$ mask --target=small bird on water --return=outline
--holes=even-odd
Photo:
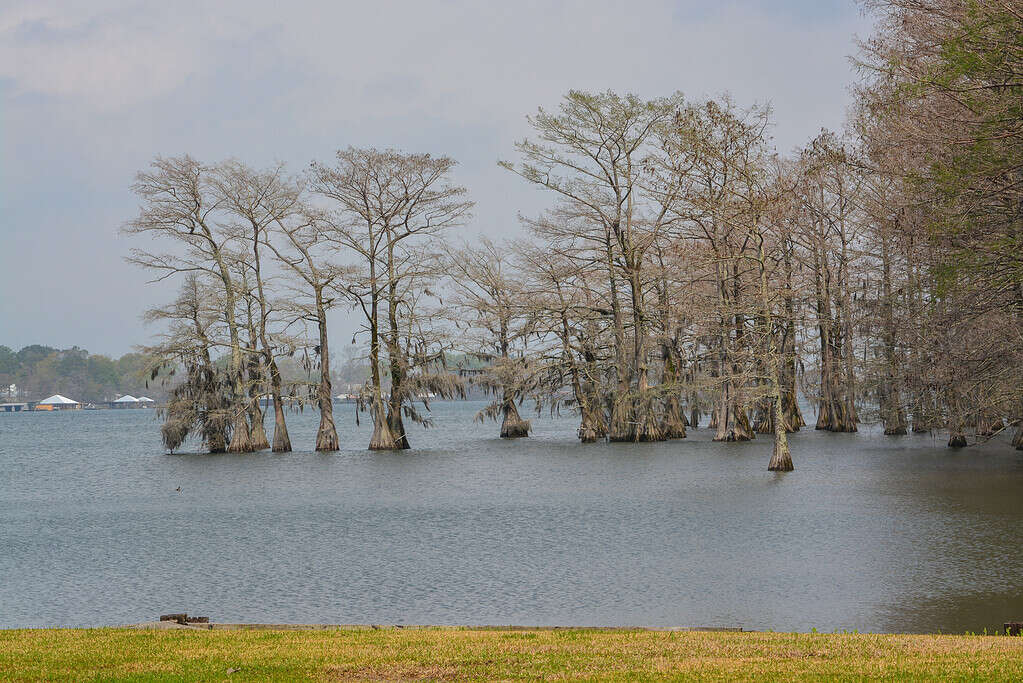
[[[180,492],[181,491],[181,487],[179,485],[175,490],[176,492]]]

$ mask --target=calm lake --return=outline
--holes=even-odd
[[[0,415],[0,627],[121,624],[152,620],[162,613],[182,610],[218,621],[443,624],[718,626],[781,630],[941,631],[989,630],[1023,616],[1023,455],[1002,441],[952,452],[933,436],[882,437],[873,428],[849,435],[804,431],[791,439],[796,472],[769,474],[770,438],[747,444],[714,444],[707,429],[692,431],[688,440],[640,445],[578,444],[574,417],[534,419],[534,438],[502,442],[496,424],[472,424],[481,403],[436,403],[434,429],[410,431],[415,450],[399,453],[368,453],[369,424],[354,425],[353,406],[335,407],[343,451],[334,454],[168,455],[162,451],[154,411],[127,410]],[[311,448],[319,415],[310,411],[288,416],[295,447]]]

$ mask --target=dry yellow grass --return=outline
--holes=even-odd
[[[535,680],[572,681],[749,680],[753,679],[814,680],[843,678],[914,680],[1023,680],[1023,638],[985,636],[672,632],[602,630],[507,631],[499,630],[413,629],[289,631],[142,631],[119,629],[0,631],[0,673],[5,680],[256,680],[397,681]]]

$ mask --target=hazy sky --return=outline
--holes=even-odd
[[[242,0],[235,2],[175,2],[0,0],[0,343],[17,348],[32,342],[119,355],[146,341],[150,333],[139,317],[145,308],[170,297],[169,289],[146,284],[146,274],[122,261],[136,239],[119,235],[119,226],[136,212],[131,178],[155,156],[188,153],[210,163],[230,156],[258,165],[282,159],[295,171],[347,145],[389,147],[451,155],[460,161],[456,180],[468,187],[477,206],[471,231],[503,236],[518,232],[517,212],[536,213],[547,199],[495,164],[498,159],[514,159],[513,142],[529,133],[524,118],[539,106],[554,108],[567,89],[613,90],[654,97],[680,90],[692,99],[728,92],[741,104],[770,101],[774,105],[777,147],[787,152],[825,127],[840,129],[848,105],[855,37],[869,35],[869,24],[852,0],[622,1],[525,1],[293,2]],[[335,312],[331,326],[339,331],[349,328],[343,312]]]

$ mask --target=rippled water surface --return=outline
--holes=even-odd
[[[163,612],[186,611],[222,621],[444,624],[723,626],[778,630],[965,631],[1023,619],[1023,455],[1001,442],[951,452],[931,436],[884,437],[871,429],[849,435],[805,431],[791,439],[797,471],[782,475],[768,473],[769,438],[748,444],[714,444],[705,428],[680,441],[643,445],[577,444],[573,418],[534,419],[534,438],[502,442],[494,424],[474,425],[471,416],[483,404],[435,403],[436,427],[410,432],[415,451],[370,454],[368,425],[355,426],[351,406],[337,406],[343,451],[333,454],[169,455],[162,452],[153,411],[91,411],[0,415],[0,626],[109,625],[150,620]],[[310,411],[288,417],[295,447],[312,446],[318,415]]]

